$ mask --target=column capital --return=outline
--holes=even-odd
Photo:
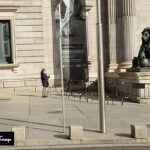
[[[136,0],[123,0],[122,3],[123,1],[123,5],[122,16],[136,16]]]
[[[111,24],[115,24],[116,22],[116,0],[108,0],[108,8],[109,22]]]

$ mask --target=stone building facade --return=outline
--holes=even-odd
[[[23,91],[21,90],[37,91],[41,90],[40,72],[42,68],[46,68],[51,77],[50,82],[50,86],[60,86],[60,67],[59,44],[56,39],[56,34],[55,9],[60,0],[0,0],[0,35],[4,38],[0,38],[0,42],[2,42],[0,57],[0,87],[1,91]],[[131,74],[125,75],[126,69],[131,67],[131,63],[134,56],[137,56],[141,43],[141,34],[142,30],[150,25],[149,15],[150,9],[150,0],[101,0],[101,11],[103,30],[103,43],[104,51],[105,73],[106,81],[123,81],[130,82]],[[86,18],[87,52],[88,62],[89,60],[88,72],[89,80],[97,80],[97,7],[96,0],[80,0],[84,3],[83,7],[84,13],[84,17]],[[1,57],[5,52],[6,58]],[[139,82],[135,78],[133,82]],[[5,51],[3,46],[7,47]],[[8,53],[9,49],[11,53]]]
[[[107,86],[111,86],[116,88],[120,92],[128,97],[132,97],[135,101],[140,101],[140,97],[141,98],[145,100],[145,98],[148,100],[150,96],[149,85],[149,73],[139,72],[127,72],[127,68],[130,68],[132,65],[132,61],[133,57],[137,57],[140,47],[142,43],[141,37],[141,33],[146,27],[150,27],[150,23],[149,16],[150,9],[149,4],[150,6],[150,1],[148,0],[108,0],[106,6],[108,6],[108,29],[109,27],[108,39],[109,47],[107,52],[107,49],[105,54],[106,74],[106,80]],[[109,85],[113,83],[115,85]],[[109,60],[108,58],[109,55]]]
[[[55,26],[55,11],[57,0],[0,0],[0,25],[1,27],[0,32],[4,46],[7,46],[7,49],[4,48],[2,56],[0,56],[0,91],[10,91],[14,92],[27,90],[32,92],[41,90],[40,72],[42,68],[46,68],[51,77],[50,82],[51,86],[60,86],[60,69],[59,48],[58,44],[55,38],[56,31]],[[97,32],[96,25],[97,21],[96,16],[96,0],[86,0],[86,5],[84,6],[86,21],[87,26],[86,27],[87,34],[88,60],[90,61],[89,70],[89,76],[90,80],[95,80],[97,77],[97,66],[96,62],[97,54],[97,37],[96,39]],[[6,53],[8,49],[9,53]]]

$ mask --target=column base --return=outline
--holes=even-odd
[[[127,62],[120,63],[119,66],[119,72],[126,72],[127,69],[132,67],[132,62],[130,61],[125,61]]]
[[[114,63],[115,64],[110,64],[108,68],[107,72],[117,72],[118,66],[118,64]]]

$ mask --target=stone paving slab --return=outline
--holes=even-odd
[[[150,104],[125,103],[122,107],[121,102],[115,101],[113,105],[106,105],[107,129],[107,134],[101,134],[99,131],[99,108],[97,100],[92,100],[88,104],[85,99],[82,98],[81,101],[77,98],[70,98],[65,100],[66,127],[65,133],[63,135],[62,120],[62,103],[60,93],[50,93],[49,98],[41,98],[41,93],[18,93],[10,94],[2,93],[0,96],[0,106],[1,110],[0,117],[0,131],[11,131],[12,126],[20,125],[24,125],[26,128],[26,143],[15,143],[18,145],[36,145],[41,143],[41,145],[70,144],[98,143],[117,143],[119,140],[119,143],[129,143],[144,142],[146,143],[150,140],[137,140],[130,138],[130,125],[134,123],[141,123],[148,126],[148,136],[150,136]],[[69,140],[69,127],[71,124],[78,125],[82,125],[84,129],[84,139],[80,141],[73,141]]]

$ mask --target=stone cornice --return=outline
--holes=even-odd
[[[89,5],[82,5],[85,12],[87,12],[91,10],[93,6]]]
[[[4,69],[15,68],[19,67],[19,64],[0,64],[0,69]]]
[[[18,10],[19,6],[0,6],[0,12],[14,12]]]
[[[117,17],[132,16],[136,16],[136,0],[116,0],[117,15]]]

